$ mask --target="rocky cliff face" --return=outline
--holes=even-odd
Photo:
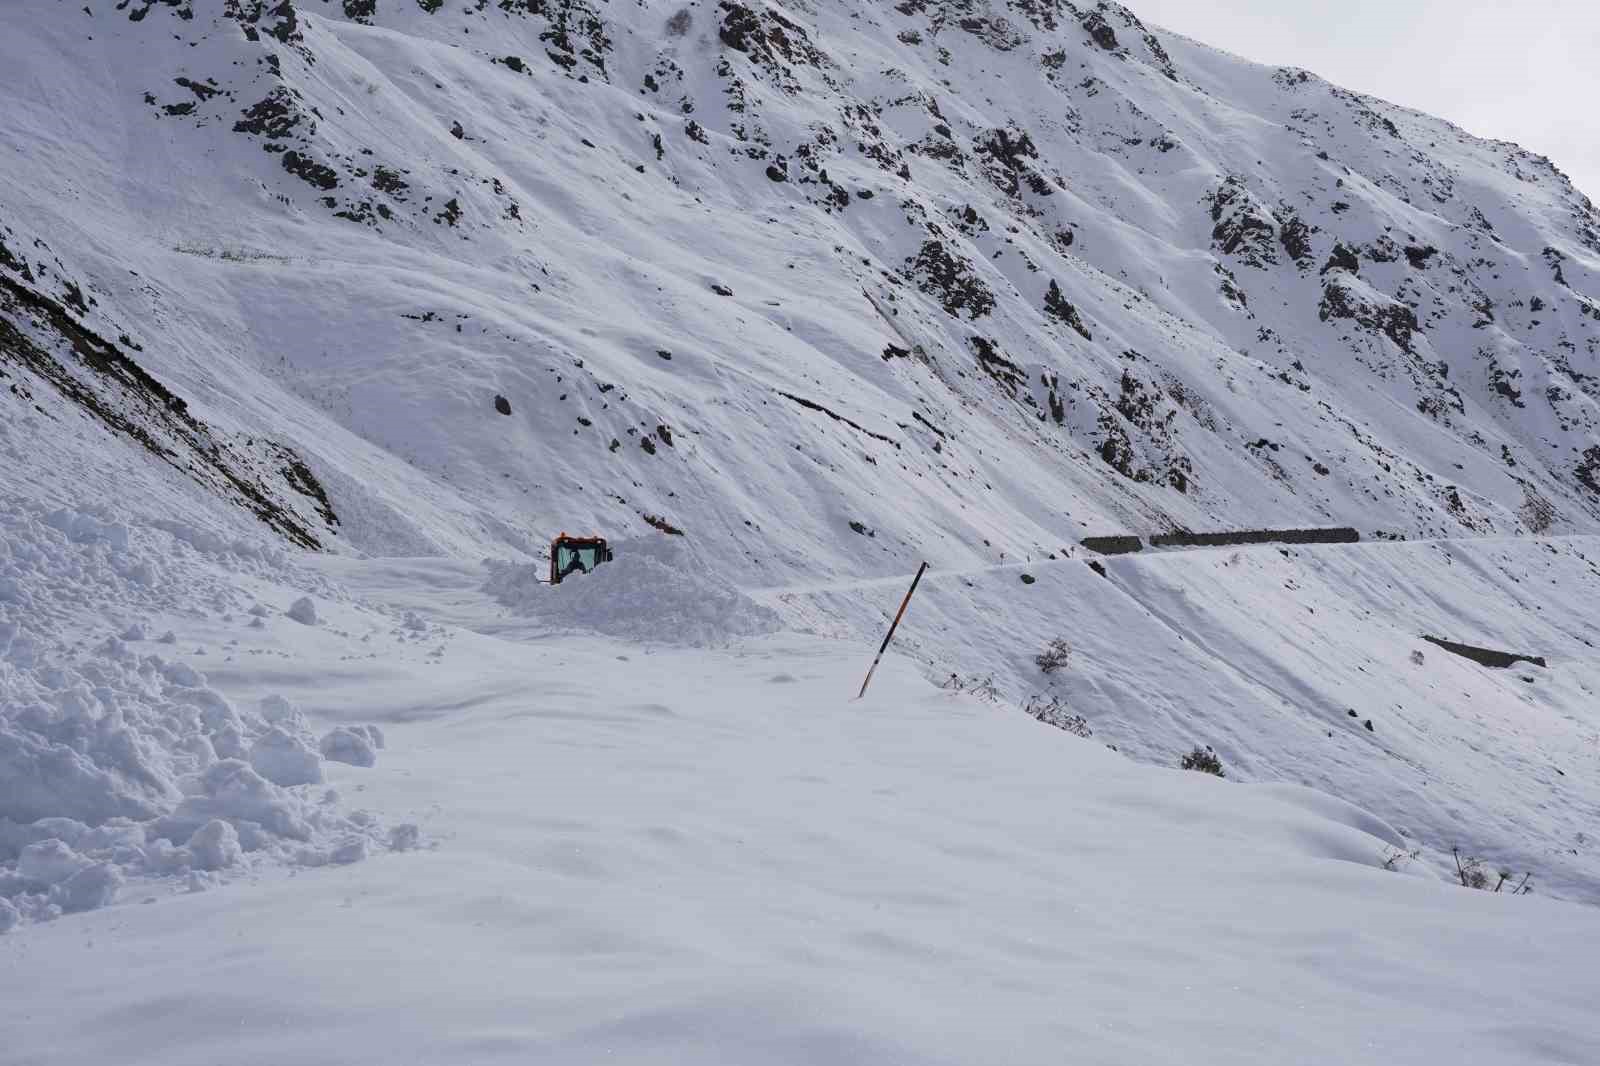
[[[132,0],[82,10],[34,0],[0,48],[11,106],[0,120],[0,269],[7,404],[84,404],[25,353],[59,346],[63,366],[98,389],[77,336],[91,334],[213,431],[256,459],[168,465],[300,543],[400,552],[526,548],[559,528],[623,530],[662,520],[720,553],[745,580],[780,583],[798,572],[889,570],[921,555],[953,563],[1051,554],[1088,532],[1339,524],[1412,536],[1592,531],[1600,515],[1600,213],[1546,160],[1289,69],[1262,68],[1146,25],[1120,4],[1017,0],[606,3],[601,0]],[[144,426],[157,451],[209,452],[166,415]]]

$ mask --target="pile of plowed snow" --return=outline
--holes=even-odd
[[[0,928],[108,904],[131,876],[177,879],[192,889],[274,860],[313,865],[356,861],[378,846],[408,847],[416,842],[415,827],[384,828],[373,815],[338,811],[336,792],[323,786],[326,760],[371,766],[384,740],[376,726],[338,727],[318,738],[303,714],[281,696],[267,696],[253,709],[234,707],[197,669],[170,654],[171,637],[149,639],[144,622],[128,618],[179,604],[199,590],[173,578],[188,567],[163,568],[161,555],[198,550],[164,532],[130,527],[107,516],[65,509],[49,511],[11,500],[0,516]],[[81,640],[97,618],[103,620],[104,638]]]
[[[554,629],[579,629],[635,641],[709,647],[775,632],[782,627],[778,613],[756,602],[717,574],[715,566],[675,538],[661,536],[613,543],[613,560],[588,574],[574,576],[553,587],[547,584],[548,563],[520,565],[486,560],[491,576],[485,588],[503,604]]]

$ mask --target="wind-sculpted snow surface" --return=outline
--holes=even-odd
[[[0,922],[46,918],[110,904],[128,880],[183,883],[192,889],[281,862],[309,865],[353,861],[390,842],[380,821],[368,813],[342,814],[336,792],[324,788],[323,759],[342,757],[328,745],[346,726],[319,742],[306,716],[279,695],[264,697],[256,707],[237,706],[211,686],[170,633],[157,633],[146,621],[155,612],[190,609],[201,588],[181,541],[163,532],[133,529],[100,513],[61,508],[47,513],[10,497],[0,515]],[[247,570],[262,557],[242,545],[214,546]],[[238,611],[239,623],[260,626],[270,611],[258,604]],[[98,620],[104,634],[89,645],[81,639],[86,617]],[[232,620],[225,591],[214,587],[209,604]],[[363,726],[362,744],[382,743],[381,730]]]

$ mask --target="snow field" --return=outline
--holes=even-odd
[[[910,662],[892,656],[865,701],[849,700],[865,662],[837,643],[784,635],[721,651],[642,647],[590,635],[527,644],[463,633],[442,666],[390,657],[360,675],[304,676],[296,664],[264,659],[256,682],[379,720],[407,694],[433,712],[382,723],[405,737],[366,778],[365,802],[418,822],[437,848],[312,876],[266,877],[218,892],[96,912],[10,936],[0,959],[8,1047],[0,1061],[213,1062],[222,1049],[233,1063],[463,1062],[1024,1063],[1261,1064],[1585,1063],[1600,1055],[1592,1014],[1600,923],[1591,910],[1536,897],[1492,896],[1436,882],[1423,868],[1381,869],[1396,832],[1355,807],[1301,788],[1242,784],[1142,766],[1006,708],[933,689]],[[183,1003],[183,1025],[161,1004]]]

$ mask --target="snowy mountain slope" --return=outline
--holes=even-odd
[[[1541,874],[1541,891],[1592,902],[1600,899],[1600,869],[1593,828],[1600,817],[1600,727],[1591,708],[1600,679],[1594,649],[1600,637],[1588,608],[1600,586],[1600,541],[1587,537],[1530,544],[1514,540],[1208,550],[1106,559],[1107,580],[1074,560],[926,576],[895,640],[934,680],[991,681],[1007,706],[1058,699],[1096,738],[1140,760],[1172,766],[1195,745],[1212,746],[1236,779],[1304,783],[1356,801],[1391,822],[1441,873],[1452,868],[1452,846]],[[868,645],[886,626],[902,589],[879,585],[770,593],[770,601],[800,630]],[[1486,668],[1424,642],[1423,635],[1544,655],[1549,667]],[[1074,649],[1067,665],[1047,676],[1033,659],[1057,636]]]
[[[1438,866],[1453,843],[1536,872],[1542,890],[1592,901],[1595,758],[1589,567],[1600,494],[1593,363],[1600,352],[1600,216],[1548,162],[1294,71],[1265,69],[1140,24],[1125,8],[1044,0],[710,5],[378,0],[138,0],[104,8],[22,0],[0,15],[0,443],[7,508],[35,517],[4,562],[21,574],[58,507],[135,530],[136,554],[259,558],[267,538],[354,556],[531,557],[560,529],[626,537],[676,529],[693,555],[766,598],[788,624],[867,644],[919,558],[950,574],[1066,555],[1024,590],[1009,569],[933,581],[911,614],[904,645],[934,674],[990,675],[1010,702],[1041,687],[1031,656],[1057,634],[1079,649],[1059,688],[1103,740],[1162,764],[1193,743],[1215,744],[1239,778],[1313,782],[1402,827]],[[1414,537],[1494,537],[1483,544],[1199,554],[1108,562],[1108,583],[1077,562],[1084,533],[1337,523]],[[1423,631],[1550,656],[1550,673],[1488,673],[1416,643]],[[523,636],[598,621],[578,607],[535,600],[497,628]],[[49,631],[31,637],[64,657],[89,638]],[[30,624],[9,598],[0,623]],[[674,625],[648,616],[625,635]]]
[[[926,554],[955,563],[1056,551],[1080,529],[1347,522],[1417,534],[1593,528],[1591,362],[1600,341],[1595,210],[1544,162],[1291,71],[1269,71],[1143,28],[1124,10],[1053,3],[793,7],[543,4],[135,4],[90,15],[33,1],[4,46],[18,77],[8,123],[8,248],[42,238],[74,264],[41,284],[88,286],[97,332],[142,343],[141,365],[199,409],[293,444],[334,500],[375,519],[340,527],[341,542],[372,549],[526,546],[553,526],[640,528],[643,514],[666,519],[765,584],[802,572],[872,573]],[[848,539],[850,520],[879,531],[871,544]],[[752,494],[747,471],[770,470]]]
[[[275,618],[264,631],[166,612],[186,648],[203,641],[209,678],[238,703],[279,692],[321,721],[379,721],[391,740],[376,768],[329,766],[329,782],[349,800],[419,824],[429,847],[333,869],[257,870],[213,891],[186,895],[157,880],[128,885],[126,905],[17,930],[0,942],[0,1062],[529,1062],[1053,1062],[1068,1052],[1092,1062],[1274,1063],[1591,1062],[1598,1052],[1592,1023],[1598,922],[1591,908],[1438,884],[1422,863],[1380,868],[1403,840],[1392,827],[1343,801],[1298,787],[1240,784],[1145,766],[981,700],[937,691],[903,660],[886,662],[865,702],[850,701],[861,664],[853,648],[788,634],[725,651],[649,648],[598,637],[537,641],[454,630],[396,644],[379,609],[387,603],[492,629],[506,623],[471,571],[447,560],[327,560],[313,564],[348,590],[318,631]],[[269,575],[237,575],[267,601],[277,600]]]

